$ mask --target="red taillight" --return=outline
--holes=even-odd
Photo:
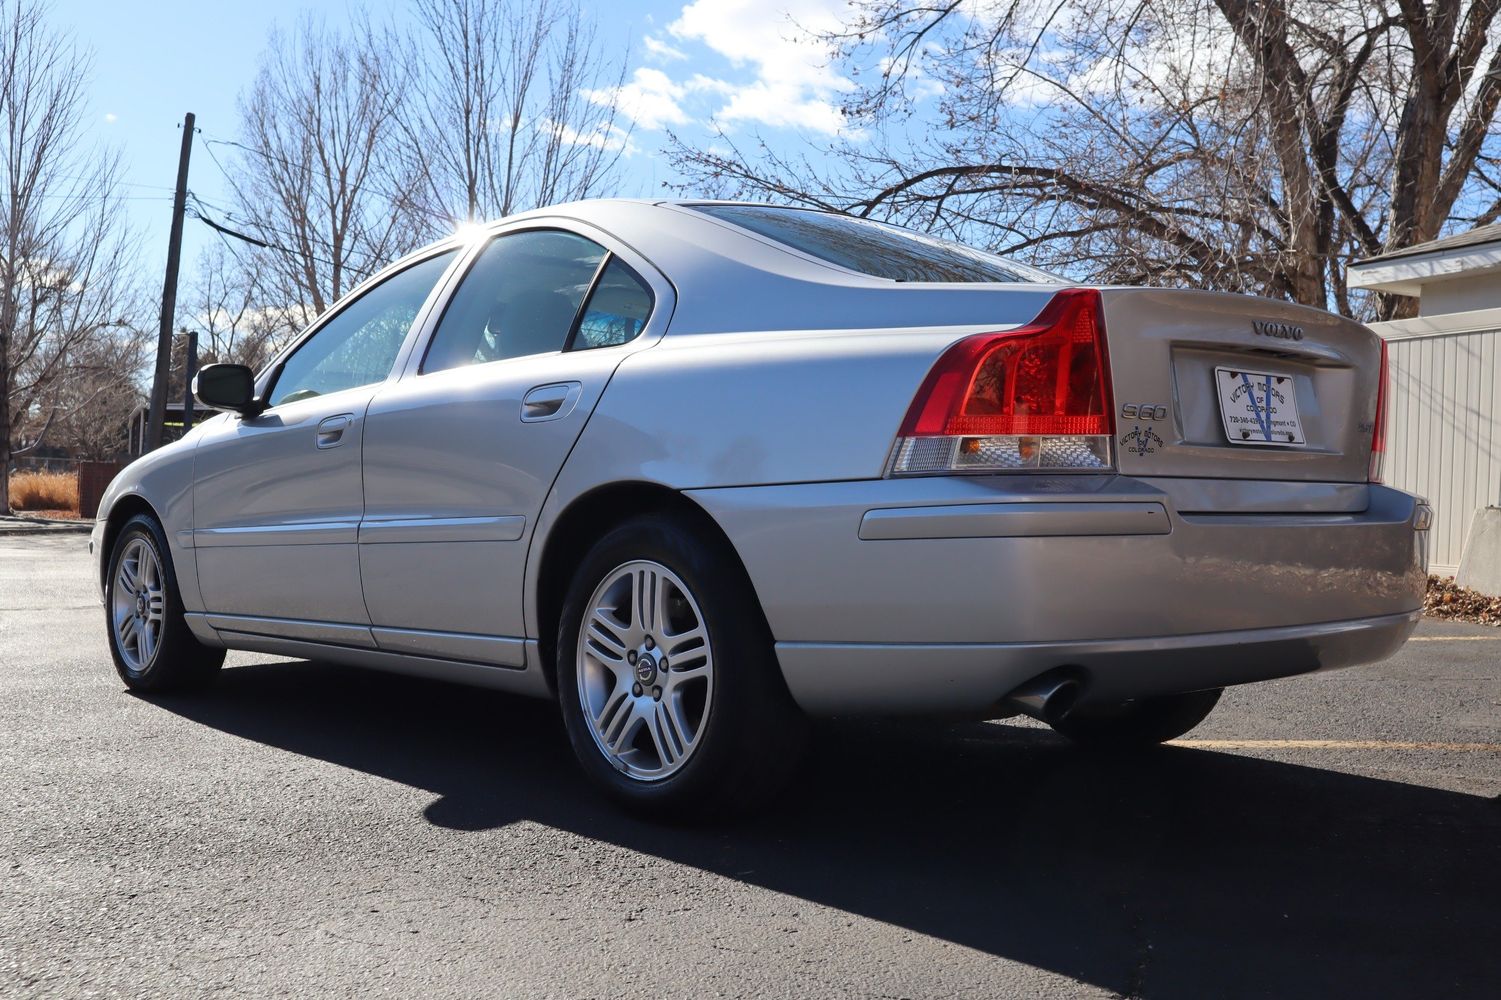
[[[1368,480],[1373,483],[1382,483],[1385,443],[1385,399],[1389,374],[1388,365],[1388,343],[1383,339],[1380,343],[1379,371],[1371,449],[1368,471]]]
[[[951,346],[934,364],[904,418],[892,472],[1108,469],[1114,424],[1100,292],[1093,289],[1068,289],[1056,293],[1033,321],[1015,330],[971,336]]]
[[[953,345],[939,359],[918,392],[902,426],[902,436],[959,435],[1109,435],[1114,431],[1099,291],[1092,289],[1067,289],[1056,294],[1033,322],[1015,330],[969,337]]]

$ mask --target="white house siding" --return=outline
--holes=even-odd
[[[1430,562],[1433,573],[1454,574],[1476,509],[1501,503],[1501,322],[1494,329],[1474,332],[1412,336],[1405,326],[1422,324],[1421,320],[1376,325],[1388,342],[1390,377],[1387,416],[1385,479],[1389,485],[1427,497],[1433,505],[1435,518],[1430,538]]]

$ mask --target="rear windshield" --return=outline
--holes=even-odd
[[[1054,276],[954,242],[871,220],[811,210],[749,205],[720,204],[688,206],[700,212],[741,227],[802,252],[859,273],[906,282],[1057,282]]]

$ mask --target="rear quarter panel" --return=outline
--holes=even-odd
[[[901,419],[927,368],[946,345],[975,329],[965,328],[930,332],[865,330],[834,333],[722,334],[669,338],[652,350],[629,357],[616,372],[568,464],[567,474],[595,483],[635,479],[686,489],[714,486],[873,478],[881,475]]]
[[[672,335],[621,362],[556,481],[540,516],[531,552],[537,553],[560,515],[576,499],[611,483],[648,483],[679,490],[786,483],[876,479],[882,475],[902,417],[933,360],[955,339],[993,325],[914,330],[875,330]],[[528,559],[526,593],[536,593],[540,559]],[[536,601],[528,601],[525,611],[527,635],[537,635]]]

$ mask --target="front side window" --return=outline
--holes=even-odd
[[[274,406],[383,381],[390,373],[400,348],[426,299],[458,251],[449,251],[416,263],[367,290],[328,320],[286,360],[270,392],[270,405]]]
[[[811,210],[753,205],[721,204],[689,206],[697,211],[748,230],[809,255],[859,273],[906,282],[1057,282],[1055,276],[961,244],[907,229],[861,218]]]
[[[580,309],[608,252],[601,246],[576,234],[553,230],[530,230],[497,237],[484,249],[452,297],[438,325],[422,367],[423,373],[531,355],[564,350]]]

